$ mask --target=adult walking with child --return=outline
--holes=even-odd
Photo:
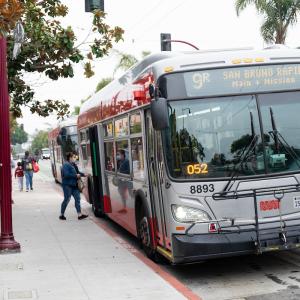
[[[33,164],[35,163],[35,159],[31,156],[30,155],[29,151],[26,151],[21,163],[25,174],[26,186],[26,192],[27,192],[30,190],[28,189],[33,190]]]

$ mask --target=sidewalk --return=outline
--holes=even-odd
[[[121,245],[90,219],[78,221],[74,206],[73,199],[66,210],[67,221],[59,221],[58,216],[62,196],[52,182],[41,175],[35,175],[34,182],[35,191],[29,193],[16,191],[16,186],[13,179],[14,190],[13,221],[15,238],[21,245],[21,253],[0,255],[0,300],[29,299],[58,300],[141,299],[185,299],[180,293],[140,260]]]

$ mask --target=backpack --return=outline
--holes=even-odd
[[[32,158],[30,157],[26,157],[28,158],[23,158],[22,162],[23,168],[26,171],[32,171],[33,169],[32,162]]]

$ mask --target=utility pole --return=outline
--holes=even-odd
[[[12,224],[12,196],[11,161],[10,133],[9,124],[9,97],[8,92],[7,69],[7,52],[6,39],[2,36],[0,39],[0,150],[0,193],[1,215],[1,225],[0,248],[0,252],[13,252],[20,251],[20,245],[14,238]]]
[[[7,57],[6,33],[14,28],[17,22],[20,18],[23,12],[22,2],[15,0],[9,6],[6,1],[1,1],[0,6],[0,14],[1,18],[0,29],[0,150],[0,211],[1,224],[0,247],[0,253],[15,252],[20,251],[20,244],[14,240],[12,225],[12,194],[11,161],[10,133],[9,122],[9,108],[10,110],[8,90]]]

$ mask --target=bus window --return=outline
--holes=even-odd
[[[132,138],[131,141],[131,149],[132,165],[133,175],[135,179],[138,179],[143,180],[144,178],[144,164],[143,147],[142,138],[140,137],[136,138]]]
[[[117,120],[115,122],[115,129],[114,127],[115,132],[115,136],[118,137],[124,136],[128,135],[128,118],[127,116]]]
[[[86,161],[88,160],[87,148],[86,144],[82,144],[81,146],[82,158],[85,162]]]
[[[86,140],[86,133],[83,129],[83,131],[80,131],[80,142],[82,142]]]
[[[113,142],[106,142],[104,143],[105,153],[105,169],[108,171],[115,171],[114,165],[115,163],[115,158],[114,151]]]
[[[128,141],[126,140],[122,140],[124,141],[120,141],[116,142],[116,148],[117,156],[116,155],[117,162],[117,170],[119,173],[126,174],[130,174],[129,154],[128,145]]]
[[[113,123],[111,122],[104,125],[104,136],[107,137],[112,137],[113,135]]]
[[[57,162],[61,162],[60,163],[62,162],[61,157],[61,148],[60,147],[56,147],[56,150]]]
[[[140,133],[141,131],[141,117],[140,113],[136,113],[132,115],[130,115],[130,132],[131,134]]]

